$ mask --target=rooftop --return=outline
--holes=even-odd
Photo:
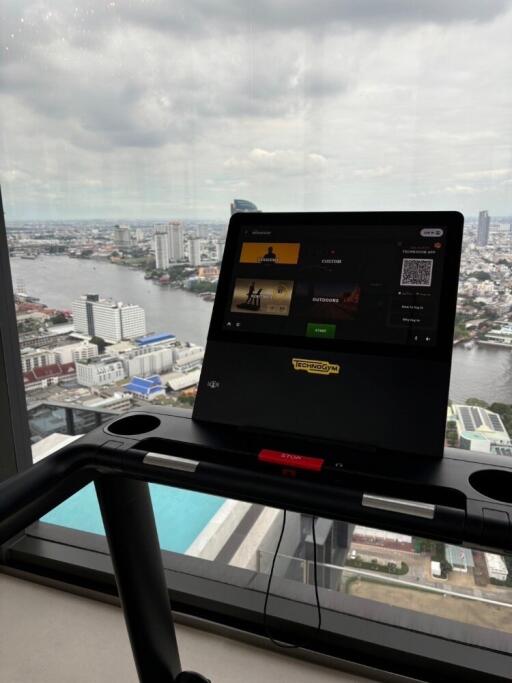
[[[129,383],[124,385],[123,388],[127,391],[146,397],[151,396],[156,393],[160,393],[165,390],[159,375],[155,375],[145,378],[133,377]]]
[[[115,363],[122,363],[117,357],[109,356],[93,356],[95,357],[87,358],[76,361],[76,364],[85,365],[105,365]]]
[[[453,414],[457,421],[459,432],[463,438],[474,440],[497,442],[510,442],[510,437],[499,414],[482,407],[459,404],[452,404]]]
[[[135,343],[141,346],[158,343],[158,342],[167,341],[172,339],[176,339],[176,335],[169,333],[158,333],[156,334],[152,334],[140,337],[135,339]]]
[[[55,377],[68,376],[73,374],[76,372],[75,363],[71,362],[72,363],[58,364],[53,364],[41,367],[35,368],[27,372],[23,373],[24,383],[27,384],[41,380]]]

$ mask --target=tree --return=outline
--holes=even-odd
[[[512,434],[512,405],[499,402],[493,402],[488,409],[499,414],[503,422],[505,427],[509,434]]]
[[[481,399],[472,397],[473,398],[468,398],[466,401],[466,405],[484,408],[488,409],[489,407],[488,403],[485,401]]]
[[[465,339],[471,336],[469,332],[465,326],[463,322],[458,322],[455,324],[454,331],[454,339]]]
[[[188,395],[179,395],[177,400],[179,405],[180,404],[186,406],[193,406],[195,398],[194,396]]]
[[[68,320],[66,316],[63,312],[59,311],[54,316],[50,317],[49,322],[54,325],[66,323]]]
[[[477,279],[481,281],[487,280],[491,280],[492,279],[489,273],[484,271],[479,270],[481,271],[476,271],[470,274],[469,277],[472,277]]]
[[[90,341],[91,344],[93,344],[97,345],[99,353],[103,353],[107,345],[106,341],[102,338],[97,336],[93,336]]]
[[[456,447],[458,444],[458,433],[456,427],[452,426],[448,426],[446,430],[446,438],[447,444],[451,447]]]
[[[206,280],[202,280],[204,281],[198,280],[200,281],[195,281],[191,283],[190,287],[190,291],[197,293],[215,292],[217,287],[217,281],[213,282]]]

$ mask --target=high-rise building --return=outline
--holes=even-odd
[[[164,231],[159,228],[154,235],[154,247],[156,268],[160,270],[164,270],[168,268],[170,259],[169,256],[169,237],[167,231]]]
[[[193,238],[189,240],[189,261],[192,266],[197,266],[201,264],[201,240],[198,238]]]
[[[216,257],[218,262],[222,261],[224,251],[225,247],[225,240],[219,239],[216,243]]]
[[[182,223],[178,221],[170,221],[167,227],[169,250],[169,260],[172,262],[176,262],[182,260],[184,256],[184,235]]]
[[[114,229],[114,242],[116,247],[122,250],[130,248],[132,243],[132,238],[131,234],[130,227],[126,225],[116,225]]]
[[[75,330],[80,333],[91,337],[98,336],[110,342],[117,342],[123,339],[132,339],[146,334],[145,310],[138,305],[115,302],[111,300],[100,299],[98,294],[89,294],[80,297],[80,299],[73,301],[72,306]]]
[[[477,237],[477,246],[487,246],[489,237],[490,217],[487,210],[483,211],[480,211],[478,220]]]
[[[197,237],[199,237],[202,239],[206,239],[208,238],[210,233],[210,229],[209,225],[196,225],[194,228]]]
[[[255,204],[247,200],[241,199],[234,199],[230,206],[231,215],[238,213],[261,212],[260,211]]]

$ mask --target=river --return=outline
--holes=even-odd
[[[212,304],[189,292],[159,286],[150,281],[144,280],[143,272],[101,261],[72,259],[66,256],[40,256],[35,260],[11,259],[12,276],[15,288],[21,280],[30,295],[37,297],[49,307],[71,309],[71,301],[85,293],[95,293],[121,301],[138,304],[145,309],[148,332],[172,332],[181,340],[201,344],[205,343],[212,308]],[[470,397],[478,397],[489,402],[498,401],[512,404],[512,351],[493,347],[475,347],[469,350],[459,346],[454,348],[450,397],[460,403]]]
[[[24,284],[28,294],[38,298],[50,307],[71,310],[73,300],[86,293],[97,293],[103,297],[140,305],[145,309],[147,332],[172,332],[181,340],[204,344],[206,339],[213,303],[205,301],[198,296],[182,290],[159,286],[150,280],[145,280],[143,271],[134,270],[107,262],[83,259],[72,259],[66,256],[39,256],[35,261],[18,258],[11,259],[11,270],[15,289],[21,280]]]

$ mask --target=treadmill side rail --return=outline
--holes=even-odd
[[[152,452],[148,452],[143,459],[143,463],[147,465],[163,467],[180,471],[195,472],[199,464],[199,461],[183,458],[176,456],[168,455]]]
[[[362,499],[362,506],[375,509],[429,519],[434,519],[436,509],[435,505],[426,503],[375,495],[364,493]]]

